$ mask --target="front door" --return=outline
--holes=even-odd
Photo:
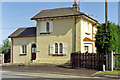
[[[36,58],[36,44],[32,44],[31,53],[31,60],[35,60]]]

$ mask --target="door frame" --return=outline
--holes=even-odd
[[[36,43],[31,43],[31,61],[33,61],[33,59],[32,56],[33,58],[32,51],[32,45],[35,44],[36,46]],[[36,53],[35,51],[35,55],[36,57]],[[35,48],[36,48],[36,47],[35,46]],[[36,58],[35,59],[36,61]]]

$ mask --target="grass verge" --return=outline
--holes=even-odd
[[[120,75],[120,70],[116,70],[112,71],[103,71],[97,73],[99,74],[109,74],[116,75]]]

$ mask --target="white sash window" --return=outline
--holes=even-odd
[[[21,53],[19,54],[27,54],[27,46],[24,44],[22,44],[21,49]]]

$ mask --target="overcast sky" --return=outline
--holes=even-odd
[[[64,7],[72,7],[73,3],[74,2],[2,2],[2,28],[0,28],[0,32],[2,31],[2,34],[0,33],[0,36],[2,36],[2,38],[0,42],[1,44],[3,40],[4,40],[12,33],[18,28],[23,27],[32,27],[36,26],[36,22],[34,20],[30,20],[30,18],[34,16],[36,14],[42,10],[47,9],[59,8]],[[80,11],[92,17],[98,21],[100,23],[104,23],[105,21],[104,16],[105,18],[104,12],[105,14],[104,10],[105,12],[105,6],[104,2],[79,2],[78,0],[78,3],[80,7]],[[118,24],[118,2],[109,2],[108,5],[108,20],[115,23],[116,24]]]

